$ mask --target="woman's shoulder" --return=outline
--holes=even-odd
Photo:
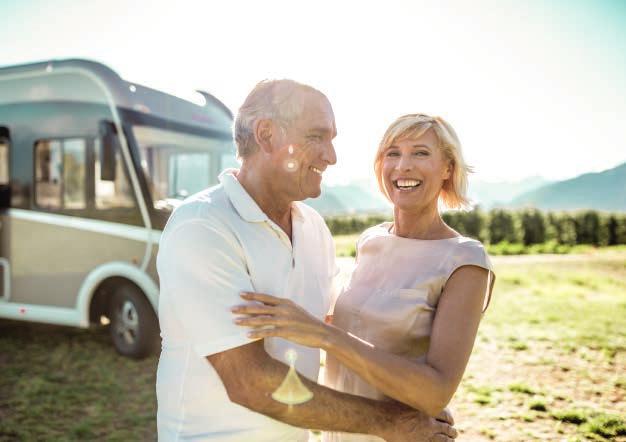
[[[447,273],[451,273],[455,269],[464,265],[474,265],[485,268],[489,270],[493,270],[490,258],[486,249],[482,242],[473,238],[460,235],[454,239],[457,239],[447,244],[449,248],[449,258],[446,262],[448,269]]]
[[[359,236],[357,241],[357,245],[362,245],[370,239],[378,237],[386,236],[390,236],[389,230],[392,223],[390,222],[383,222],[383,223],[370,227],[363,231]]]
[[[480,251],[486,254],[486,249],[482,242],[474,238],[469,237],[461,235],[455,237],[456,241],[453,244],[453,246],[459,249],[471,251]]]

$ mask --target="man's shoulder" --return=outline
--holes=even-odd
[[[300,201],[295,201],[294,204],[296,204],[301,213],[305,220],[309,221],[309,220],[317,224],[321,225],[326,226],[324,218],[312,207]]]
[[[171,231],[184,224],[191,223],[199,223],[214,226],[222,224],[232,214],[233,209],[229,199],[222,185],[220,184],[215,186],[205,189],[185,199],[174,211],[170,217],[165,228],[165,232]]]

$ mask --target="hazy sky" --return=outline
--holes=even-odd
[[[0,0],[0,65],[69,57],[85,57],[106,63],[127,80],[179,94],[202,88],[216,95],[235,111],[256,82],[265,78],[291,78],[311,84],[327,93],[334,107],[339,133],[335,143],[339,163],[327,173],[327,183],[373,176],[371,161],[378,142],[388,124],[401,114],[419,112],[438,114],[452,122],[462,140],[467,161],[476,168],[475,178],[486,180],[512,180],[537,175],[556,180],[609,168],[626,161],[626,1],[491,1],[483,0],[461,1],[281,1],[138,1]]]

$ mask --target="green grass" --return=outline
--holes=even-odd
[[[554,412],[551,415],[554,419],[580,426],[580,431],[588,436],[598,436],[611,439],[620,436],[626,436],[626,422],[623,417],[617,415],[595,411],[587,409],[568,409]]]
[[[340,257],[354,257],[356,254],[356,243],[360,235],[358,234],[351,235],[339,235],[334,237],[335,244],[336,250],[336,255]]]
[[[523,383],[513,383],[508,386],[509,391],[517,393],[527,394],[528,395],[532,395],[536,394],[535,390],[529,386]]]
[[[0,407],[0,440],[146,440],[155,438],[156,425],[155,420],[156,407],[154,390],[156,357],[141,361],[134,361],[118,356],[112,348],[105,330],[85,330],[8,321],[0,321]]]
[[[626,250],[607,249],[583,256],[494,257],[497,277],[492,303],[484,316],[470,364],[452,405],[461,434],[459,440],[498,440],[502,434],[510,441],[549,440],[605,440],[626,441],[624,396],[626,392]],[[84,330],[0,320],[0,441],[25,440],[154,440],[156,436],[155,376],[157,357],[134,361],[118,356],[111,346],[105,329]],[[354,235],[337,242],[344,247],[354,246],[356,239]]]
[[[602,350],[609,358],[613,358],[617,352],[626,350],[626,298],[618,295],[626,293],[626,278],[623,271],[615,272],[614,259],[600,256],[587,259],[561,262],[556,266],[541,262],[535,263],[502,266],[497,270],[496,291],[488,320],[489,327],[510,340],[510,346],[515,350],[522,351],[532,347],[532,342],[551,342],[571,352],[583,354],[584,349]]]
[[[545,400],[543,399],[534,399],[529,402],[529,409],[532,410],[536,411],[545,412],[547,411],[547,405]]]
[[[626,436],[626,424],[624,418],[614,415],[601,413],[592,417],[582,428],[583,432],[595,434],[607,438],[613,438],[619,436]]]
[[[467,440],[479,440],[481,435],[472,427],[484,422],[486,412],[500,416],[500,429],[507,432],[507,440],[626,440],[622,434],[626,408],[624,404],[626,345],[626,252],[609,247],[586,255],[546,257],[532,256],[494,258],[497,278],[492,302],[483,319],[471,363],[452,405],[466,411],[457,416],[457,422],[470,421],[464,433]],[[519,435],[514,439],[510,435],[511,431]],[[502,393],[494,394],[500,388]]]

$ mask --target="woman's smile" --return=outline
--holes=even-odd
[[[422,181],[417,179],[407,179],[399,178],[401,179],[393,180],[392,182],[395,188],[401,191],[406,192],[410,192],[418,189],[422,185]]]

